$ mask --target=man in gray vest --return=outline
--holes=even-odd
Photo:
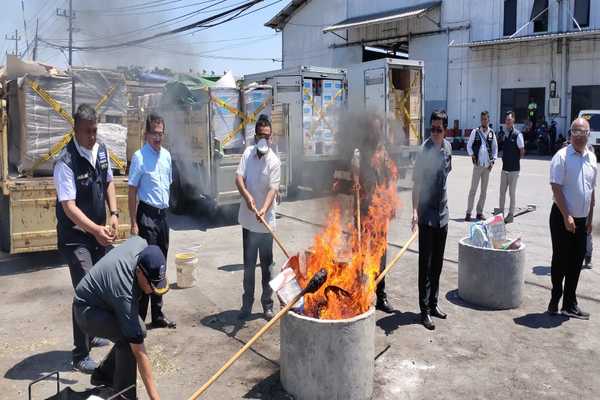
[[[118,225],[118,214],[114,182],[107,149],[104,145],[96,142],[97,126],[95,109],[87,104],[81,104],[74,115],[74,137],[67,143],[54,168],[54,179],[57,195],[56,211],[58,248],[68,265],[74,289],[89,270],[106,253],[106,246],[111,245],[116,237]],[[73,317],[74,348],[72,352],[73,367],[81,372],[91,374],[97,365],[94,360],[89,357],[90,347],[109,345],[106,340],[85,336]],[[110,227],[106,226],[106,202],[110,211]]]
[[[473,130],[469,138],[467,146],[467,151],[473,162],[473,168],[471,185],[468,197],[468,204],[466,214],[465,221],[471,221],[471,215],[478,186],[481,180],[480,195],[476,210],[476,218],[479,220],[485,220],[483,210],[485,203],[489,178],[490,173],[497,157],[498,147],[496,136],[494,132],[489,126],[489,112],[484,110],[481,114],[481,126]]]
[[[522,133],[514,128],[514,115],[513,111],[507,111],[505,117],[506,133],[502,148],[502,166],[499,205],[499,212],[505,215],[504,219],[507,224],[513,222],[516,203],[516,188],[520,170],[520,159],[524,156],[525,150],[524,141]],[[509,189],[510,199],[509,211],[508,214],[504,214],[505,210],[505,201],[507,188]]]

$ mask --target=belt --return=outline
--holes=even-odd
[[[152,216],[165,217],[167,209],[161,209],[150,205],[142,201],[140,201],[138,207],[141,211],[147,214]]]

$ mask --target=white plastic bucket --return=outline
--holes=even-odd
[[[189,288],[195,286],[196,282],[195,273],[198,263],[198,259],[196,253],[182,253],[176,254],[175,259],[176,268],[177,272],[177,286],[180,288]]]

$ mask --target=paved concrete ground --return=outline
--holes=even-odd
[[[593,314],[589,322],[544,315],[549,298],[551,249],[548,225],[551,196],[548,182],[548,159],[525,159],[518,187],[518,205],[537,204],[537,211],[518,217],[509,229],[511,235],[522,235],[528,248],[523,304],[519,309],[506,311],[481,310],[463,303],[457,296],[457,241],[466,234],[467,226],[463,221],[471,167],[467,157],[456,156],[449,184],[450,227],[440,293],[442,307],[450,314],[446,321],[438,321],[435,332],[426,331],[418,322],[417,281],[417,252],[408,252],[388,278],[389,295],[398,312],[392,315],[377,313],[375,399],[560,399],[564,398],[597,399],[600,394],[600,382],[596,379],[600,368],[600,265],[582,272],[579,289],[580,306]],[[193,247],[201,257],[197,288],[173,290],[166,297],[165,313],[179,323],[177,330],[150,330],[147,340],[162,399],[185,399],[209,377],[261,327],[260,305],[255,303],[253,319],[245,324],[238,324],[236,318],[240,304],[242,279],[241,230],[237,225],[209,226],[202,219],[173,216],[169,276],[175,281],[174,254]],[[11,257],[0,254],[0,388],[3,398],[27,398],[27,384],[47,371],[60,370],[62,384],[81,389],[89,385],[89,377],[70,371],[71,330],[70,307],[72,292],[68,270],[55,252]],[[288,399],[278,381],[279,336],[277,327],[264,337],[209,390],[205,399]],[[308,247],[318,227],[309,223],[322,223],[328,199],[321,198],[282,203],[280,211],[284,216],[278,220],[278,231],[289,249],[300,250]],[[402,192],[403,203],[389,235],[389,253],[393,255],[409,236],[410,193]],[[486,212],[497,206],[500,175],[497,167],[491,175]],[[40,399],[53,388],[46,383],[33,398]],[[281,264],[285,258],[275,248],[276,261]],[[93,356],[100,358],[106,349],[94,349]],[[594,237],[594,244],[600,249],[599,237]]]

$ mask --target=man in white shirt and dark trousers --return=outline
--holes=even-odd
[[[486,110],[481,113],[481,126],[471,132],[467,146],[467,151],[474,164],[470,189],[468,197],[468,203],[465,221],[471,221],[471,215],[478,186],[481,180],[480,195],[476,210],[476,218],[479,220],[485,220],[483,210],[485,203],[490,172],[497,157],[498,149],[497,139],[495,133],[489,126],[489,114]]]
[[[115,187],[107,147],[96,142],[97,129],[96,110],[88,104],[81,104],[74,115],[74,137],[69,141],[56,162],[53,176],[57,194],[56,212],[58,249],[68,264],[74,289],[98,260],[104,256],[107,247],[113,243],[116,237],[118,226],[118,215]],[[81,372],[91,374],[98,365],[89,355],[90,348],[109,344],[107,340],[98,338],[91,338],[86,335],[73,317],[74,348],[72,352],[73,367]],[[110,227],[106,226],[106,202],[110,211]]]
[[[524,156],[525,150],[524,141],[522,133],[514,128],[514,115],[513,111],[507,111],[505,118],[506,132],[502,147],[502,165],[500,191],[499,206],[499,212],[505,215],[504,219],[506,223],[513,223],[516,204],[516,188],[520,170],[520,159]],[[507,187],[509,190],[510,197],[509,214],[504,214]]]
[[[256,123],[255,130],[255,145],[249,146],[244,152],[236,173],[236,185],[243,199],[240,205],[239,214],[239,222],[242,227],[244,272],[242,305],[239,318],[244,319],[250,316],[254,300],[255,274],[257,256],[260,255],[260,262],[262,273],[262,293],[261,300],[265,319],[270,320],[273,316],[273,292],[269,285],[271,278],[271,267],[273,263],[273,238],[266,228],[260,221],[259,216],[264,218],[271,228],[275,228],[275,221],[274,202],[279,189],[280,179],[280,160],[270,147],[271,141],[271,124],[266,116],[261,115]]]
[[[588,150],[587,145],[590,129],[588,121],[582,118],[578,118],[571,124],[571,144],[558,151],[552,159],[550,170],[550,181],[554,198],[554,202],[550,215],[550,227],[553,251],[551,268],[552,288],[551,299],[548,308],[548,313],[554,315],[558,314],[558,304],[564,292],[561,313],[565,316],[582,319],[589,319],[589,314],[579,308],[576,296],[576,291],[581,270],[586,251],[587,234],[592,230],[593,211],[595,202],[595,189],[597,177],[597,161],[593,152]]]

